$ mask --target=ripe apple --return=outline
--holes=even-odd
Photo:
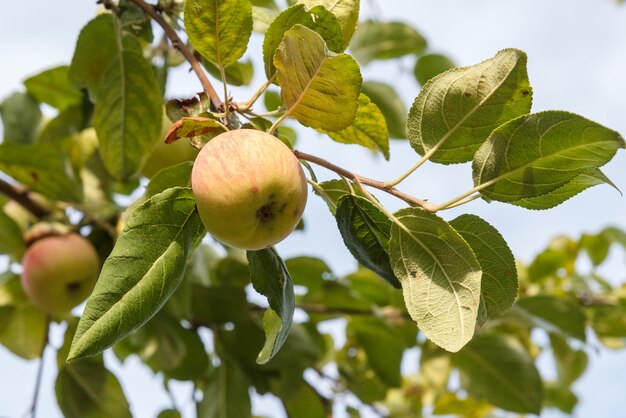
[[[88,240],[75,233],[64,235],[55,235],[42,238],[34,242],[26,251],[22,261],[23,271],[21,277],[22,286],[29,300],[37,307],[45,312],[52,314],[63,314],[68,312],[87,298],[92,291],[98,278],[100,264],[96,250]]]
[[[191,178],[192,188],[201,219],[206,228],[215,238],[232,247],[249,250],[257,250],[276,244],[288,236],[298,224],[307,202],[307,189],[306,178],[298,160],[287,146],[274,136],[258,130],[242,129],[220,134],[205,145],[194,162]]]

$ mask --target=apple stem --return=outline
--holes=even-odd
[[[49,339],[49,330],[50,326],[51,318],[48,313],[45,318],[44,337],[41,350],[34,391],[32,403],[30,409],[30,418],[36,418],[36,409],[43,375],[44,363],[45,365],[44,357],[45,351],[48,345]]]

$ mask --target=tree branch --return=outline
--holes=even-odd
[[[0,178],[0,192],[19,204],[38,218],[43,218],[51,213],[48,209],[39,204],[30,197],[30,191],[26,189],[22,189],[10,184]]]
[[[180,51],[184,57],[191,66],[201,83],[205,92],[206,92],[215,108],[219,109],[223,107],[223,102],[219,96],[204,72],[199,61],[196,58],[193,53],[180,38],[174,29],[164,18],[160,13],[158,9],[142,0],[129,0],[134,4],[140,8],[151,18],[160,25],[171,42],[173,47]]]
[[[357,180],[361,183],[378,189],[394,196],[406,202],[412,206],[416,206],[430,212],[434,212],[436,207],[434,204],[414,197],[398,190],[394,187],[387,186],[385,182],[375,180],[355,174],[347,170],[319,157],[318,157],[295,150],[293,152],[296,157],[300,159],[305,160],[326,168],[350,180]]]

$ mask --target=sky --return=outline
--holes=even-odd
[[[574,112],[626,134],[626,7],[617,6],[610,0],[437,0],[363,0],[361,21],[370,17],[411,23],[428,39],[430,50],[447,54],[459,65],[470,65],[491,57],[500,49],[512,47],[524,50],[528,55],[528,72],[534,92],[533,111],[556,109]],[[69,63],[79,30],[96,12],[95,2],[63,0],[54,1],[33,0],[3,4],[0,21],[0,98],[22,88],[22,80],[47,68]],[[442,214],[447,220],[467,211],[483,217],[500,231],[518,258],[528,262],[551,238],[561,233],[576,236],[612,225],[626,229],[626,199],[609,186],[598,186],[549,211],[531,211],[499,203],[488,204],[479,200]],[[626,355],[602,350],[589,350],[590,368],[575,388],[582,400],[574,416],[618,418],[623,416],[623,377],[626,373]],[[337,144],[309,130],[302,130],[298,145],[300,150],[323,157],[363,175],[381,180],[394,179],[414,164],[417,157],[403,140],[391,143],[391,160],[387,162],[358,147]],[[311,227],[304,233],[295,234],[279,245],[278,250],[285,257],[306,254],[324,258],[339,275],[355,268],[355,262],[343,245],[333,218],[319,199],[311,194],[304,219]],[[438,202],[446,201],[471,187],[471,171],[469,165],[443,166],[428,163],[399,186],[403,191]],[[37,362],[20,361],[0,346],[0,418],[21,416],[30,404]],[[122,367],[110,355],[107,360],[127,391],[135,417],[153,417],[170,402],[160,391],[160,383],[135,360]],[[365,80],[394,82],[408,107],[420,90],[411,74],[411,60],[402,60],[395,64],[374,64],[363,70]],[[183,68],[173,73],[167,97],[188,97],[201,89],[197,80]],[[54,400],[53,363],[45,371],[39,410],[40,416],[54,418],[60,416]],[[626,152],[622,151],[603,170],[622,190],[626,190]],[[615,252],[611,271],[615,283],[624,280],[624,254]],[[274,405],[269,401],[255,401],[255,413],[270,412]],[[386,196],[378,195],[389,209],[400,209],[401,203]],[[248,54],[259,55],[261,38],[252,39]],[[250,92],[233,88],[235,98],[246,99]],[[53,345],[59,346],[60,342],[58,329],[53,332]],[[319,168],[320,178],[331,178]],[[545,367],[541,373],[549,375],[554,372]],[[258,70],[256,85],[263,81]],[[178,388],[182,400],[186,389]],[[545,413],[545,417],[558,417],[553,413]]]

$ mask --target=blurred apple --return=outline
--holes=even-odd
[[[298,160],[287,146],[275,137],[262,131],[243,129],[230,131],[219,135],[206,144],[196,158],[192,171],[192,187],[201,219],[206,228],[215,238],[232,247],[249,250],[257,250],[276,244],[288,236],[297,225],[303,213],[307,199],[307,185],[305,176]]]
[[[98,277],[100,266],[99,258],[93,245],[86,239],[75,233],[64,235],[55,235],[42,238],[34,242],[25,252],[22,263],[23,269],[21,277],[21,282],[25,292],[31,302],[44,312],[52,314],[64,314],[85,300],[93,290]]]

